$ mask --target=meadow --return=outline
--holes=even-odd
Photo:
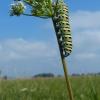
[[[66,86],[64,78],[60,77],[55,77],[57,78],[41,78],[25,79],[6,80],[0,80],[0,100],[69,100],[66,88]],[[90,77],[84,76],[73,76],[75,77],[70,77],[70,80],[72,84],[72,88],[74,93],[74,96],[75,100],[100,100],[100,76],[88,76]]]

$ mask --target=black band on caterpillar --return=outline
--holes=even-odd
[[[70,54],[72,51],[72,39],[70,27],[69,20],[68,11],[68,7],[62,2],[58,2],[56,6],[55,4],[56,8],[56,10],[54,18],[55,24],[56,22],[55,27],[57,31],[58,39],[58,40],[60,44],[60,49],[61,47],[64,56],[67,57],[69,54],[70,56]]]

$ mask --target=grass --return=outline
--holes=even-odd
[[[66,90],[66,86],[64,78],[38,78],[36,79],[25,79],[19,80],[21,79],[13,80],[0,80],[0,100],[69,100],[68,97],[67,91]],[[100,100],[100,76],[94,76],[88,77],[83,76],[79,77],[71,77],[70,80],[72,84],[72,87],[74,92],[74,96],[75,100]]]

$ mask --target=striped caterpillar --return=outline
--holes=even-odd
[[[59,1],[57,4],[53,4],[53,6],[55,10],[54,13],[55,11],[55,13],[53,17],[55,27],[57,36],[59,43],[61,49],[63,53],[63,56],[66,57],[69,55],[70,55],[70,54],[72,51],[72,39],[70,27],[69,23],[68,8],[64,3]]]

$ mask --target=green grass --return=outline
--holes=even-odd
[[[0,100],[69,100],[68,97],[67,91],[66,90],[66,86],[64,78],[45,78],[47,79],[40,78],[36,78],[38,79],[33,79],[11,80],[0,80]],[[70,80],[72,84],[72,87],[74,92],[74,96],[75,100],[100,100],[100,76],[96,76],[90,77],[80,76],[82,77],[71,77]]]

